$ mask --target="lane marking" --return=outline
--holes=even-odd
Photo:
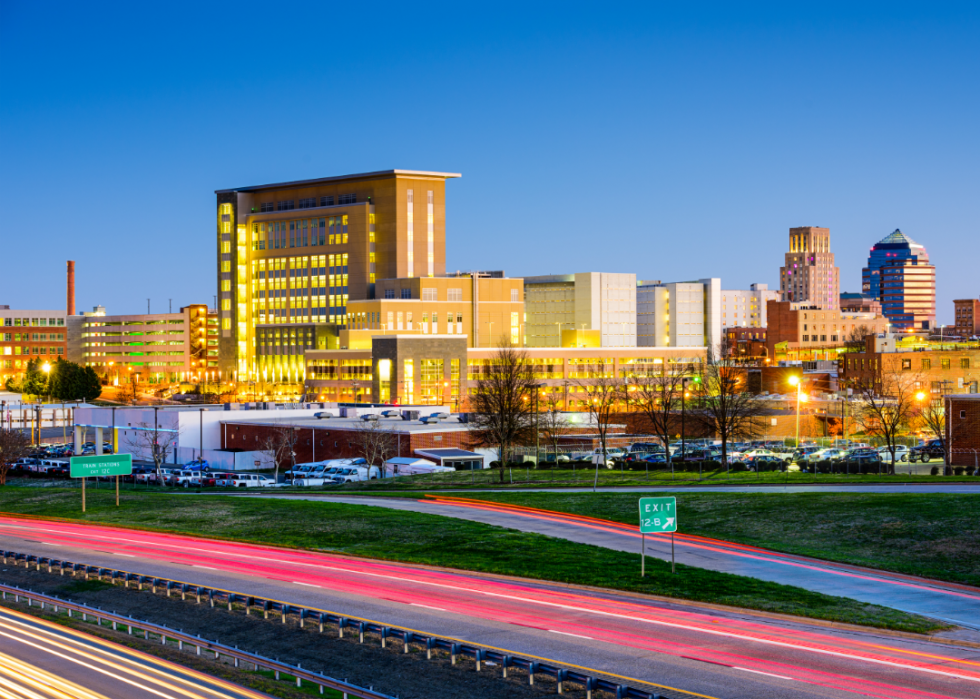
[[[557,634],[567,636],[589,640],[596,640],[593,638],[588,636],[555,630],[553,629],[548,629],[548,632]]]
[[[210,566],[206,566],[197,564],[191,564],[191,567],[213,570],[217,571],[219,569]]]
[[[311,587],[320,588],[322,589],[322,586],[310,583],[308,583],[297,581],[291,581],[293,585],[294,584]]]
[[[443,612],[447,611],[445,609],[432,606],[415,603],[409,603],[410,606],[414,606],[429,609]]]
[[[747,672],[766,676],[786,680],[797,681],[796,678],[761,671],[742,667],[734,666],[729,666],[733,669],[739,670]]]

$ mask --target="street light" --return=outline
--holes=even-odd
[[[797,387],[797,399],[796,422],[795,448],[799,448],[799,425],[800,413],[801,391],[802,383],[800,377],[794,375],[789,377],[788,382],[791,385]]]

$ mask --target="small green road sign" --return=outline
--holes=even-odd
[[[82,456],[72,456],[70,460],[70,477],[75,478],[132,475],[132,454],[112,454],[110,455]]]
[[[676,497],[645,497],[639,499],[640,519],[640,533],[671,533],[677,531]]]

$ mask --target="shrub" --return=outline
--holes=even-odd
[[[930,475],[934,476],[938,476],[939,474],[939,469],[937,466],[933,466],[930,470]]]
[[[489,468],[493,469],[494,468],[500,468],[501,464],[500,461],[495,460],[490,462],[489,467]]]

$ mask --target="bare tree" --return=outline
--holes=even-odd
[[[469,442],[472,446],[497,449],[501,467],[500,482],[504,482],[504,472],[509,450],[513,446],[526,443],[534,438],[534,402],[531,398],[536,388],[533,368],[525,352],[509,345],[501,345],[491,358],[483,365],[476,381],[475,392],[470,398],[471,416]]]
[[[288,461],[291,467],[295,462],[295,449],[298,439],[298,430],[292,426],[283,424],[272,427],[261,442],[261,452],[264,457],[263,461],[274,468],[274,479],[277,484],[279,467]]]
[[[747,390],[745,371],[726,359],[716,361],[710,356],[705,366],[701,383],[702,394],[700,404],[694,411],[697,420],[708,430],[720,439],[722,448],[721,459],[727,470],[730,470],[727,451],[729,441],[751,439],[759,433],[758,418],[763,414],[764,406],[755,395]]]
[[[947,443],[947,417],[945,407],[945,402],[943,398],[935,399],[925,394],[917,393],[916,398],[921,405],[918,415],[925,430],[933,435],[933,438],[939,440],[946,457],[945,461],[948,466],[950,462],[950,455]],[[919,399],[920,394],[923,398]]]
[[[169,430],[160,430],[159,425],[155,426],[144,421],[136,424],[132,432],[127,434],[124,440],[134,457],[153,462],[156,473],[157,484],[163,485],[162,467],[174,452],[179,441],[179,434]]]
[[[396,437],[381,420],[368,420],[357,429],[354,436],[354,443],[367,462],[369,467],[373,465],[378,465],[381,478],[386,478],[386,463],[396,452]]]
[[[618,413],[626,398],[623,385],[614,378],[601,377],[577,382],[578,386],[587,393],[587,410],[597,430],[600,442],[601,457],[594,456],[595,466],[594,493],[597,487],[599,464],[607,465],[607,439],[614,415]]]
[[[874,330],[865,324],[861,324],[853,328],[842,336],[847,347],[856,348],[863,348],[866,335],[874,334]]]
[[[0,427],[0,486],[6,485],[7,474],[14,463],[21,459],[29,456],[33,448],[30,439],[22,429],[9,429]]]
[[[636,375],[633,379],[634,392],[631,399],[641,414],[648,420],[652,432],[663,440],[668,464],[673,468],[673,464],[669,446],[672,422],[683,398],[684,382],[689,375],[687,368],[671,368],[664,366],[661,374]]]
[[[920,382],[918,375],[882,374],[880,389],[873,380],[855,382],[854,387],[860,397],[861,403],[857,411],[858,423],[866,434],[883,440],[891,455],[891,470],[894,472],[896,446],[898,437],[907,431],[918,410],[916,396]]]
[[[565,436],[571,433],[572,425],[565,416],[562,398],[554,394],[548,394],[545,410],[539,414],[539,430],[544,439],[551,445],[557,464],[557,455],[561,440]]]

